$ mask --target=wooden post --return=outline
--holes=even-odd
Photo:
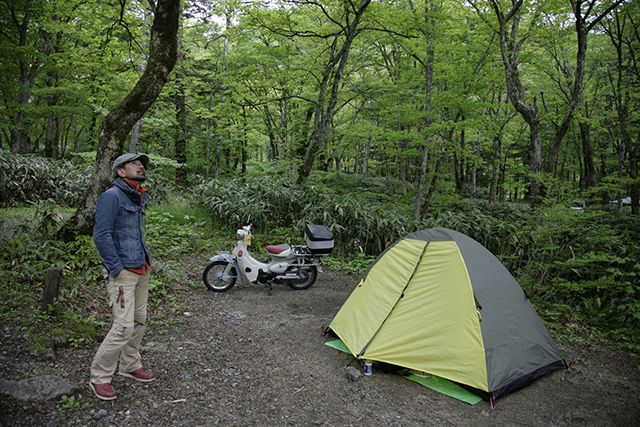
[[[62,268],[58,267],[51,267],[47,269],[45,274],[44,285],[44,290],[42,299],[41,304],[41,309],[46,310],[50,304],[57,300],[63,277],[63,272]]]

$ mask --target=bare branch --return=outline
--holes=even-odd
[[[586,31],[587,32],[588,32],[599,22],[607,15],[625,1],[623,0],[616,0],[607,8],[602,12],[587,26]],[[585,13],[585,22],[587,17]],[[593,4],[597,3],[594,0]]]

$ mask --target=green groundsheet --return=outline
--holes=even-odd
[[[351,354],[350,350],[347,347],[340,339],[335,340],[331,341],[325,343],[325,345],[346,353]]]
[[[446,379],[433,375],[420,373],[410,370],[404,369],[401,372],[404,377],[428,388],[454,398],[462,401],[471,405],[475,405],[482,400],[480,397],[457,384]],[[331,341],[324,343],[328,346],[349,354],[351,353],[344,343],[340,339]]]

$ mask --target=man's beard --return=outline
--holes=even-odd
[[[138,176],[131,178],[132,180],[137,182],[142,183],[146,180],[146,176],[142,175],[143,176]]]

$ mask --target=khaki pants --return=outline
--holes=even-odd
[[[110,383],[119,361],[119,372],[132,372],[142,367],[141,358],[138,350],[144,333],[147,314],[147,308],[149,273],[139,275],[124,269],[115,279],[110,277],[108,287],[109,303],[112,309],[113,323],[109,332],[100,346],[93,360],[90,371],[91,381],[95,384]]]

